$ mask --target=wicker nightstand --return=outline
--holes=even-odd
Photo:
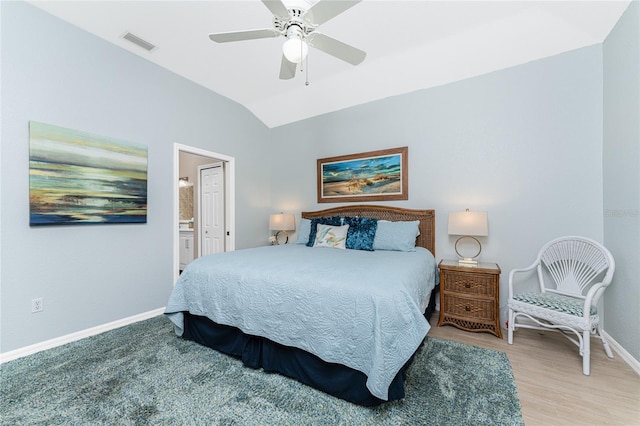
[[[499,321],[499,280],[501,271],[498,265],[494,263],[478,263],[477,267],[459,266],[458,260],[443,260],[439,263],[440,277],[440,312],[438,326],[449,324],[467,331],[480,332],[490,332],[498,337],[502,337]]]

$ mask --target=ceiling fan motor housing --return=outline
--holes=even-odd
[[[296,9],[288,9],[289,13],[289,19],[284,20],[274,15],[274,25],[275,29],[281,32],[286,38],[297,37],[303,39],[307,37],[312,32],[315,30],[316,26],[308,23],[303,20],[302,17],[305,12],[304,10]]]

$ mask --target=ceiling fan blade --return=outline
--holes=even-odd
[[[281,0],[262,0],[263,4],[270,10],[272,14],[282,19],[285,19],[289,18],[289,13],[287,7],[283,4]]]
[[[331,55],[353,65],[358,65],[366,58],[366,52],[346,44],[324,34],[313,32],[307,37],[310,45]]]
[[[311,24],[316,25],[320,25],[326,22],[362,1],[360,0],[337,1],[331,0],[320,0],[309,9],[305,14],[304,19]]]
[[[219,43],[223,43],[230,42],[247,40],[267,38],[277,37],[281,34],[277,31],[273,29],[260,29],[258,30],[237,31],[231,32],[210,34],[209,37],[212,41]]]
[[[283,54],[282,59],[280,73],[279,78],[285,80],[293,78],[295,75],[297,64],[289,61]]]

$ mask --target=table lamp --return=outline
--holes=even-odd
[[[450,212],[448,223],[448,235],[460,235],[455,244],[455,250],[459,257],[459,264],[466,266],[477,266],[477,262],[476,258],[481,254],[481,242],[475,237],[480,236],[488,236],[488,225],[487,212],[473,212],[467,209],[463,212]],[[478,250],[476,254],[470,257],[462,256],[459,251],[458,245],[462,239],[470,239],[475,241],[478,246]]]
[[[270,215],[269,226],[270,230],[276,231],[275,238],[276,244],[280,244],[279,238],[281,233],[285,236],[285,240],[284,244],[288,244],[288,235],[287,231],[295,230],[295,220],[293,214],[287,214],[281,213],[279,214],[274,214]]]

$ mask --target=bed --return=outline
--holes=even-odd
[[[438,278],[434,252],[434,211],[367,205],[351,205],[301,214],[304,224],[316,230],[338,230],[347,219],[353,232],[360,223],[377,218],[376,249],[343,250],[307,246],[306,230],[300,228],[298,242],[286,245],[261,247],[201,257],[187,266],[175,286],[165,312],[174,324],[176,334],[241,359],[246,366],[285,375],[330,394],[360,405],[371,406],[403,398],[406,370],[429,330],[428,319],[434,309]],[[414,248],[386,247],[385,232],[407,229],[411,223],[417,225]]]

